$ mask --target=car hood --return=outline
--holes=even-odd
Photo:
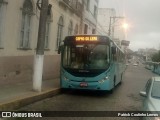
[[[149,99],[152,100],[150,102],[152,107],[154,108],[150,111],[160,111],[160,99],[158,98],[153,98]]]

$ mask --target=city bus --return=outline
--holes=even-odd
[[[117,84],[121,83],[123,74],[125,70],[126,65],[125,64],[125,56],[123,52],[109,37],[100,35],[78,35],[74,36],[66,36],[63,42],[63,45],[61,45],[58,51],[60,51],[57,53],[61,53],[61,58],[60,79],[60,85],[62,89],[62,90],[69,89],[87,90],[106,91],[111,91],[111,93]]]

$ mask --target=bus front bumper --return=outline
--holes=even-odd
[[[82,90],[108,90],[108,91],[112,89],[110,86],[111,86],[109,80],[104,81],[100,82],[98,81],[90,82],[86,81],[88,82],[83,82],[71,81],[67,80],[69,81],[64,80],[62,81],[61,82],[61,88],[77,89]]]

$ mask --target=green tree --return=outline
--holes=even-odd
[[[152,59],[153,62],[160,62],[160,49],[157,53],[153,54]]]

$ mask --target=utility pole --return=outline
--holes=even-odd
[[[111,27],[115,26],[113,24],[115,23],[115,19],[118,18],[120,19],[121,17],[121,19],[125,17],[118,16],[114,16],[112,17],[111,15],[109,23],[108,36],[111,37]],[[114,22],[112,24],[112,19],[114,19]],[[114,28],[113,29],[114,31]],[[113,32],[113,34],[114,34],[114,33]]]
[[[45,36],[46,26],[47,15],[48,7],[48,0],[42,0],[41,7],[39,5],[38,7],[40,11],[40,19],[39,24],[38,39],[37,43],[36,54],[34,58],[34,64],[33,79],[33,90],[40,92],[41,92],[42,82],[43,67],[44,51]],[[39,1],[39,0],[37,2],[37,6]]]
[[[108,33],[109,38],[111,34],[111,18],[110,16],[109,26]]]
[[[81,12],[80,15],[81,13],[80,18],[80,33],[78,34],[82,34],[83,32],[83,21],[84,17],[83,19],[84,15],[84,4],[85,4],[83,0],[82,3],[82,9],[81,7],[82,11],[79,12]]]

